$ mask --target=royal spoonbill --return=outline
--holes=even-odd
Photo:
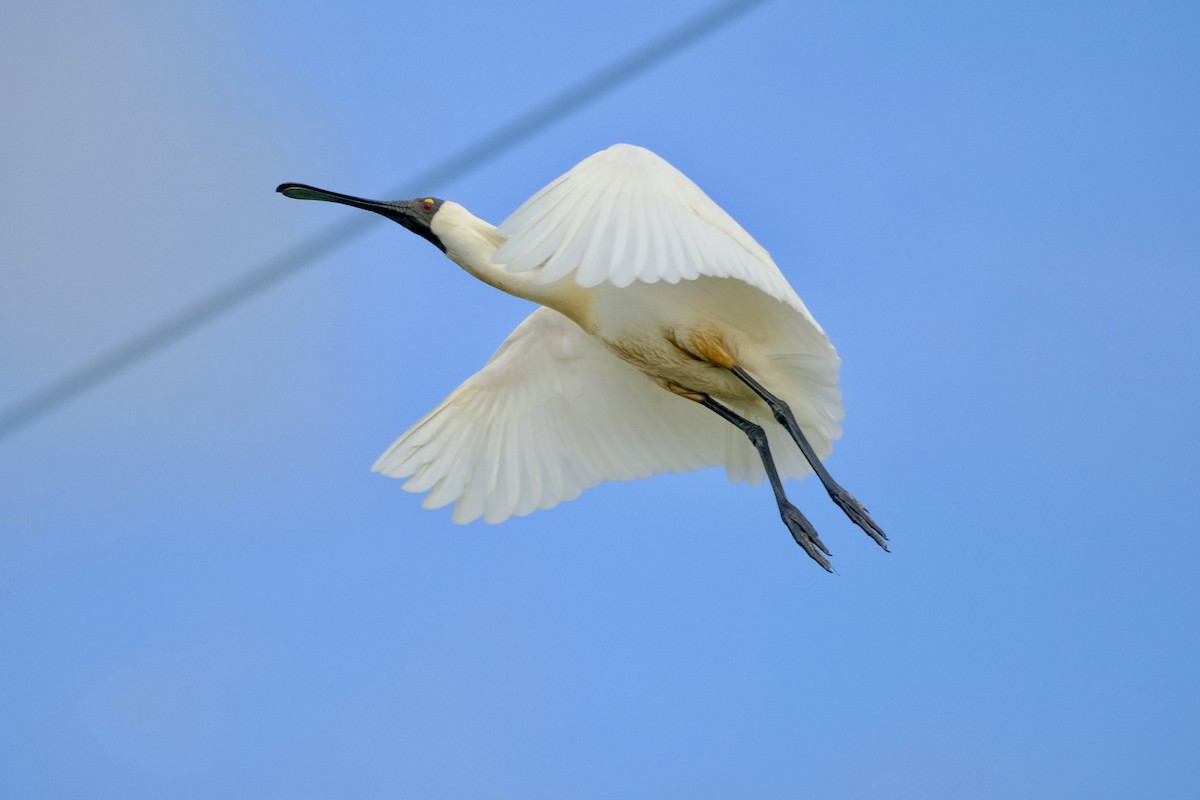
[[[473,276],[501,290],[541,305],[512,332],[485,366],[397,440],[373,466],[385,475],[408,479],[403,489],[428,493],[422,505],[433,509],[454,502],[454,522],[499,521],[572,499],[596,483],[723,465],[731,481],[770,482],[782,518],[798,545],[828,571],[830,553],[809,521],[786,497],[781,479],[815,472],[834,502],[885,551],[887,537],[861,504],[832,478],[822,462],[841,433],[842,406],[838,386],[838,357],[827,336],[765,250],[686,176],[648,149],[619,143],[584,160],[527,200],[497,228],[456,203],[432,197],[390,202],[367,200],[290,182],[277,187],[286,197],[335,202],[378,213],[426,239]]]

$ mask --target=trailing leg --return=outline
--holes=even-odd
[[[826,557],[831,553],[821,541],[812,525],[796,507],[790,503],[785,495],[780,478],[769,449],[767,437],[762,427],[744,418],[708,396],[704,396],[699,402],[744,432],[759,454],[774,494],[782,518],[795,540],[809,556],[826,570],[832,572],[830,563]]]
[[[835,481],[823,465],[803,433],[786,403],[773,395],[740,367],[734,366],[729,370],[748,386],[766,402],[776,420],[786,429],[801,451],[834,502],[883,549],[888,550],[886,534],[873,520],[861,503]]]

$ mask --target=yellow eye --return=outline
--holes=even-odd
[[[434,202],[433,198],[425,198],[422,204],[425,211],[429,211],[433,209]]]

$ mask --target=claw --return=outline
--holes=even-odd
[[[846,490],[838,486],[829,492],[831,498],[847,515],[853,522],[861,528],[881,547],[886,551],[890,552],[886,542],[888,538],[884,532],[872,519],[863,505]]]
[[[815,561],[824,569],[829,572],[833,572],[829,560],[824,557],[832,554],[820,539],[812,525],[799,510],[790,504],[781,509],[781,516],[797,544]]]

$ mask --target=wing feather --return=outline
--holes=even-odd
[[[452,518],[461,524],[482,517],[490,523],[576,498],[584,489],[605,480],[632,480],[663,472],[678,472],[725,464],[731,479],[761,481],[762,469],[752,448],[737,430],[696,404],[664,391],[556,311],[539,307],[513,332],[484,367],[401,437],[378,460],[373,469],[391,477],[408,478],[403,489],[428,493],[423,505],[430,508],[456,503]],[[785,470],[783,474],[804,474],[803,466]]]
[[[647,198],[647,212],[645,220],[648,228],[647,235],[649,251],[647,259],[640,265],[638,276],[639,280],[649,283],[662,280],[663,267],[669,259],[665,241],[677,232],[669,228],[673,221],[668,214],[664,214],[663,198],[652,195]]]
[[[692,240],[692,236],[682,235],[662,235],[660,239],[665,251],[665,258],[657,266],[660,279],[669,283],[677,283],[682,279],[681,270],[685,269],[689,260],[685,250],[685,244]],[[664,209],[660,204],[659,215],[665,226],[670,216],[670,209]]]
[[[611,257],[608,251],[619,224],[617,219],[616,196],[610,194],[599,197],[592,211],[598,217],[607,220],[606,224],[588,226],[580,237],[583,246],[578,249],[579,276],[578,280],[581,285],[594,285],[605,281],[608,277],[602,267]]]
[[[647,211],[645,198],[639,193],[629,199],[629,235],[633,245],[625,252],[615,251],[610,258],[614,259],[605,267],[620,278],[612,283],[621,288],[628,286],[640,278],[640,271],[647,258],[649,247],[650,229],[646,221]]]
[[[501,224],[497,231],[508,239],[493,256],[496,263],[513,272],[534,271],[539,283],[549,283],[573,274],[578,285],[588,287],[607,282],[622,288],[637,280],[648,283],[706,276],[737,278],[802,311],[803,305],[767,253],[755,240],[688,178],[664,160],[644,148],[620,144],[590,156],[531,197]]]

